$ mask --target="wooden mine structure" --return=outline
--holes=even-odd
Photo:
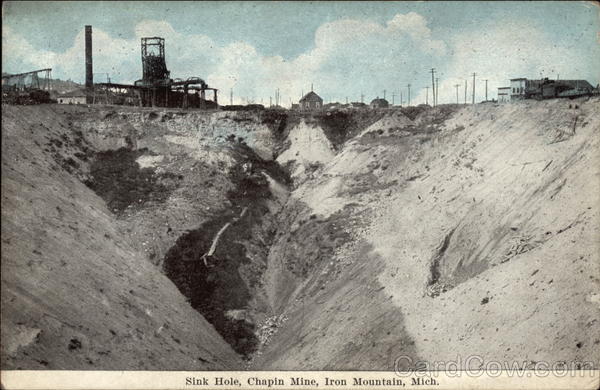
[[[2,88],[3,92],[12,90],[21,92],[36,89],[49,91],[51,88],[51,68],[47,68],[18,74],[11,74],[2,76]],[[39,76],[40,72],[44,74],[42,77]]]
[[[11,74],[2,76],[2,101],[15,104],[31,104],[46,103],[51,101],[50,96],[50,92],[52,88],[51,81],[51,68],[47,68],[18,74]]]

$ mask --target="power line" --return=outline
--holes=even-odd
[[[483,80],[485,81],[485,100],[487,103],[488,97],[488,79]]]
[[[454,85],[456,89],[456,103],[459,104],[459,92],[458,87],[459,89],[460,84],[456,84]]]
[[[432,86],[432,94],[433,106],[437,105],[436,104],[435,97],[435,75],[434,77],[435,72],[435,68],[431,68]]]
[[[472,74],[473,80],[473,85],[472,100],[472,104],[475,104],[475,81],[476,73],[474,73]]]

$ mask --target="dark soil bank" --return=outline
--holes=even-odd
[[[253,227],[262,224],[265,219],[271,218],[265,201],[272,196],[264,173],[283,183],[289,183],[289,178],[280,166],[272,161],[264,161],[249,148],[241,143],[233,143],[233,149],[238,163],[229,173],[230,179],[235,186],[227,195],[232,206],[199,227],[181,236],[165,256],[164,267],[166,274],[190,301],[191,305],[203,315],[232,347],[236,352],[247,357],[258,348],[258,340],[255,334],[255,324],[244,315],[239,316],[231,315],[231,311],[245,312],[253,296],[252,289],[257,286],[266,268],[266,260],[263,265],[249,260],[244,243],[257,239],[253,235]],[[207,258],[203,256],[209,252],[212,243],[218,233],[226,224],[230,224],[218,239],[214,255]],[[272,240],[273,232],[269,231],[267,239],[262,245],[269,246]]]
[[[232,347],[237,352],[243,355],[247,355],[254,351],[257,343],[253,324],[244,320],[231,319],[226,316],[226,311],[244,308],[251,298],[250,292],[239,271],[240,266],[249,263],[244,246],[236,241],[241,239],[251,223],[250,214],[229,228],[220,239],[224,244],[220,245],[213,256],[205,263],[202,256],[208,252],[213,238],[222,227],[235,216],[227,213],[204,224],[197,229],[180,237],[172,248],[166,253],[164,265],[166,274],[189,300],[193,308],[199,311],[215,328]]]
[[[153,168],[141,168],[135,159],[147,152],[147,149],[133,150],[122,148],[116,150],[103,151],[96,154],[91,165],[90,174],[91,178],[84,183],[105,200],[110,210],[119,213],[123,212],[127,207],[152,201],[157,202],[164,202],[177,186],[178,177],[172,174],[156,174]]]

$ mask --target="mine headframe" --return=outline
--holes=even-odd
[[[186,108],[191,107],[209,108],[218,107],[217,89],[209,87],[205,81],[198,77],[191,77],[185,80],[179,79],[171,79],[169,70],[167,69],[165,57],[165,39],[160,37],[141,37],[142,79],[135,81],[133,88],[139,96],[141,106],[178,107]],[[206,90],[213,91],[213,101],[207,101],[206,95]]]
[[[170,77],[170,73],[167,68],[165,57],[165,42],[164,38],[156,37],[145,37],[141,39],[141,50],[143,73],[142,80],[153,83],[160,80],[168,80]]]

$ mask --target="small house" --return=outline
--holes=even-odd
[[[517,100],[521,100],[525,98],[526,89],[527,85],[527,78],[516,78],[510,80],[510,100],[513,101]]]
[[[314,92],[312,90],[300,99],[299,104],[301,110],[318,110],[322,109],[323,105],[323,99]]]
[[[389,106],[389,102],[385,99],[384,99],[377,97],[377,98],[371,101],[370,106],[375,109],[378,108],[388,108]]]
[[[511,88],[512,87],[499,87],[498,90],[498,101],[499,103],[503,103],[510,102]]]
[[[87,96],[86,91],[81,89],[79,89],[59,95],[58,95],[56,99],[59,104],[86,104],[86,100]]]

